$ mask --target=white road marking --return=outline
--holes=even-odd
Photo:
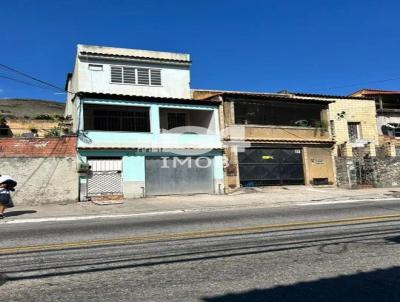
[[[301,203],[295,203],[295,205],[303,206],[316,205],[324,205],[335,204],[348,203],[367,202],[381,201],[394,200],[399,200],[400,202],[400,198],[373,198],[369,199],[364,199],[350,200],[346,200],[326,201],[320,201]]]
[[[9,220],[7,217],[4,223],[9,224],[34,223],[39,222],[57,222],[68,221],[89,220],[107,218],[122,218],[129,217],[148,216],[152,216],[168,214],[176,214],[181,213],[188,212],[188,210],[170,210],[172,211],[149,212],[142,213],[120,214],[95,215],[79,216],[52,217],[22,219]]]

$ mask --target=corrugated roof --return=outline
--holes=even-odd
[[[80,97],[87,98],[108,99],[110,98],[118,100],[134,100],[149,101],[149,102],[153,101],[172,103],[170,102],[177,103],[183,103],[201,105],[211,104],[214,105],[219,105],[221,102],[218,100],[200,100],[180,98],[164,97],[147,96],[135,95],[116,94],[106,93],[100,93],[86,92],[82,91],[75,94]]]
[[[303,144],[333,144],[336,142],[333,140],[321,140],[301,139],[292,139],[294,140],[288,139],[265,139],[249,138],[245,138],[247,139],[243,141],[257,142],[264,143],[262,142],[269,143],[287,143],[294,144],[292,143]]]
[[[163,61],[169,61],[190,63],[190,55],[181,53],[167,52],[156,51],[136,49],[121,48],[101,46],[89,45],[84,45],[80,44],[77,46],[78,50],[78,55],[96,55],[113,57],[128,58],[136,58],[156,60]]]
[[[371,98],[361,97],[352,96],[336,95],[315,94],[309,93],[295,93],[294,91],[293,95],[300,97],[306,97],[322,99],[358,99],[371,100]]]

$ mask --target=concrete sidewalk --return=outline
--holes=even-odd
[[[290,186],[286,187],[276,187],[241,189],[227,195],[205,195],[152,197],[146,198],[126,200],[122,203],[118,204],[98,205],[91,202],[85,202],[63,205],[19,206],[9,209],[6,213],[6,218],[0,223],[21,220],[36,220],[43,221],[47,219],[57,218],[74,221],[73,217],[80,219],[102,217],[134,216],[147,213],[158,214],[191,211],[210,211],[234,208],[275,207],[282,206],[289,206],[345,202],[349,200],[368,200],[394,198],[400,198],[400,188],[375,188],[355,190],[348,190],[331,187],[319,188],[300,186]]]

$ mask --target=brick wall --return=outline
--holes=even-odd
[[[0,138],[0,158],[23,157],[39,158],[42,157],[71,157],[76,155],[76,146],[77,138],[73,136],[64,136],[66,137],[54,138]]]
[[[375,101],[371,100],[352,100],[345,99],[343,100],[337,100],[329,105],[329,119],[334,122],[335,139],[338,145],[340,145],[349,141],[348,129],[347,122],[359,122],[360,126],[361,138],[363,139],[370,140],[377,144],[379,143],[376,117]],[[342,117],[337,115],[343,112],[345,113]]]

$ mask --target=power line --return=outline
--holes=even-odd
[[[400,77],[394,77],[396,78],[391,78],[380,80],[369,81],[356,83],[352,84],[337,86],[329,87],[321,89],[319,90],[330,90],[334,89],[351,87],[363,85],[367,84],[371,84],[387,82],[391,81],[400,80]]]
[[[4,67],[3,68],[14,72],[23,76],[31,79],[40,83],[48,86],[63,92],[67,91],[66,90],[58,86],[33,76],[21,71],[14,68],[1,63],[0,62],[0,67]],[[75,94],[72,92],[68,91],[67,92]]]
[[[49,87],[43,86],[28,82],[18,79],[4,75],[0,75],[0,78],[3,78],[20,83],[20,84],[24,84],[29,86],[36,87],[43,89],[51,90],[54,91],[54,89]]]

